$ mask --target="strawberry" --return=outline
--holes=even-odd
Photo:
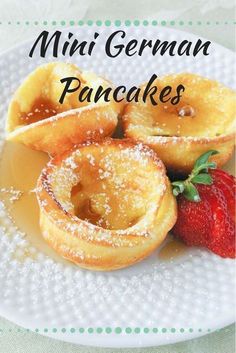
[[[235,178],[222,170],[216,168],[216,164],[207,160],[210,156],[217,153],[216,151],[209,151],[198,158],[195,164],[192,172],[185,181],[175,181],[172,183],[173,189],[173,194],[177,197],[178,211],[178,218],[173,230],[173,234],[181,239],[188,245],[203,246],[222,257],[235,258],[235,189],[236,187]]]
[[[224,171],[219,169],[214,169],[216,170],[210,170],[209,172],[212,177],[215,186],[223,192],[225,197],[226,197],[226,201],[228,206],[230,215],[231,217],[234,221],[235,223],[235,199],[236,187],[235,178]]]

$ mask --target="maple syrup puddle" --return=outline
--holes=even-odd
[[[20,144],[6,141],[1,154],[0,161],[0,198],[4,203],[7,209],[7,212],[18,229],[25,233],[30,239],[30,243],[40,251],[56,260],[65,263],[69,263],[53,251],[47,244],[42,237],[39,225],[39,208],[34,190],[36,186],[37,180],[42,170],[50,158],[45,153],[32,150]],[[183,255],[187,250],[187,246],[177,239],[170,236],[169,240],[161,249],[158,255],[159,259],[165,261],[177,258]],[[23,261],[26,257],[34,258],[34,254],[30,253],[26,248],[22,254],[14,254],[13,257],[18,260]],[[20,191],[18,199],[13,200],[14,195],[6,190],[11,190]]]
[[[44,120],[52,116],[54,116],[59,112],[58,107],[49,100],[47,99],[39,98],[41,99],[36,99],[31,108],[30,112],[26,113],[21,113],[21,115],[20,119],[21,123],[28,125],[39,121]]]
[[[42,170],[48,161],[49,159],[48,155],[45,153],[32,150],[22,145],[8,141],[6,141],[3,148],[0,158],[0,198],[3,202],[11,219],[18,229],[30,237],[30,243],[45,254],[59,261],[65,261],[50,248],[42,237],[39,225],[39,208],[34,190],[36,186],[37,180]],[[20,191],[19,196],[15,201],[11,200],[12,196],[12,193],[6,191],[11,189]],[[27,251],[20,257],[28,257],[32,258],[32,255]],[[13,255],[19,260],[17,254]]]
[[[184,243],[170,235],[170,237],[166,244],[161,248],[158,254],[158,258],[161,260],[165,261],[169,260],[173,260],[182,256],[188,251],[188,245],[187,247]]]

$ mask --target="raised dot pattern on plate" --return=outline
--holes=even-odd
[[[83,270],[68,263],[59,263],[31,245],[30,235],[26,236],[13,226],[1,203],[0,214],[0,314],[11,320],[28,328],[63,327],[67,329],[63,334],[63,339],[80,343],[89,343],[89,339],[81,342],[81,336],[69,332],[69,327],[100,327],[143,328],[147,327],[175,328],[178,333],[155,335],[155,341],[151,333],[144,333],[140,345],[158,344],[180,340],[184,337],[177,329],[182,327],[194,329],[191,337],[196,336],[199,328],[212,330],[234,322],[234,273],[235,269],[233,260],[223,259],[202,249],[191,249],[181,257],[172,261],[161,261],[155,253],[148,259],[130,268],[114,272],[100,273]],[[220,81],[229,86],[235,88],[234,76],[231,71],[234,66],[234,56],[230,51],[212,43],[209,56],[185,57],[153,56],[147,53],[140,57],[136,56],[131,58],[123,55],[113,59],[106,57],[104,49],[105,38],[116,28],[110,27],[91,27],[73,27],[73,33],[84,40],[92,38],[95,30],[101,33],[92,56],[74,56],[67,61],[73,62],[83,69],[89,69],[110,79],[117,84],[136,85],[148,79],[154,72],[159,76],[166,73],[186,71],[198,73]],[[0,138],[1,146],[4,139],[4,124],[9,101],[13,93],[25,76],[40,64],[55,60],[52,56],[48,55],[46,59],[35,57],[31,59],[28,55],[32,42],[23,44],[0,56],[0,79],[1,85],[0,108]],[[192,34],[156,27],[149,28],[132,26],[126,29],[127,39],[142,38],[173,40],[196,39]],[[12,254],[26,248],[35,255],[22,261],[13,258]],[[125,334],[130,338],[120,345],[137,345],[137,335]],[[108,345],[102,333],[94,338],[94,345]],[[109,333],[109,345],[116,345],[113,333]],[[10,235],[5,234],[5,226],[11,229]],[[65,57],[60,57],[56,60],[65,60]],[[67,39],[66,30],[63,35]],[[50,328],[46,334],[50,334]]]

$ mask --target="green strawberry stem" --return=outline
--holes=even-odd
[[[220,153],[215,150],[210,150],[200,156],[196,161],[193,169],[191,173],[186,180],[182,181],[183,180],[172,182],[173,194],[174,196],[178,196],[179,194],[183,194],[189,201],[198,202],[201,200],[197,189],[194,184],[199,184],[212,185],[212,178],[210,174],[208,174],[208,169],[216,169],[216,163],[208,161],[211,156]]]

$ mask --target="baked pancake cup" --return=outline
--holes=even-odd
[[[154,106],[149,100],[145,103],[139,101],[138,103],[132,102],[126,105],[122,118],[125,136],[143,142],[153,148],[162,160],[169,171],[175,174],[188,174],[192,169],[195,161],[200,155],[209,150],[215,149],[220,153],[210,158],[216,162],[219,167],[226,163],[232,154],[235,142],[235,126],[236,108],[235,103],[236,95],[234,91],[224,86],[218,82],[194,74],[186,73],[169,75],[155,81],[159,91],[168,85],[172,87],[172,96],[176,94],[177,85],[183,85],[185,89],[179,101],[176,105],[171,104],[170,100],[165,103],[158,102],[158,105]]]
[[[58,63],[54,62],[39,67],[28,76],[17,90],[10,103],[8,112],[7,125],[7,139],[22,143],[31,148],[47,152],[52,155],[60,154],[71,148],[74,144],[83,142],[89,140],[97,140],[111,135],[114,131],[118,121],[118,115],[123,105],[114,101],[108,102],[100,101],[96,103],[85,101],[81,103],[78,99],[78,91],[66,94],[62,104],[58,103],[65,86],[59,81],[66,77],[76,77],[82,82],[79,90],[86,86],[93,88],[100,86],[107,87],[111,84],[94,74],[86,72],[82,72],[74,65],[66,63]],[[77,81],[71,83],[70,90],[79,86]]]
[[[145,258],[162,243],[168,232],[173,226],[177,218],[176,203],[164,166],[153,150],[142,144],[137,144],[131,141],[107,139],[103,141],[80,144],[71,152],[58,156],[51,160],[39,178],[36,192],[40,210],[40,225],[43,237],[55,251],[65,258],[84,268],[103,271],[117,269],[131,265]]]

